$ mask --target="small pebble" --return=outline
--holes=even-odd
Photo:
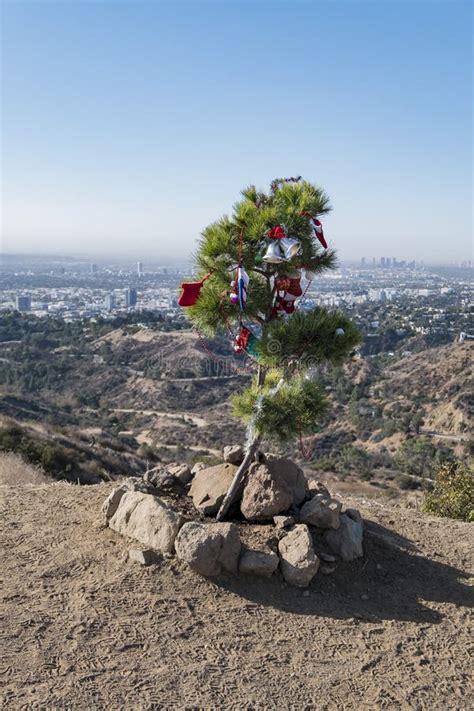
[[[310,591],[308,590],[304,590],[302,594],[304,598],[305,597],[309,597],[310,593]]]
[[[326,553],[320,552],[322,553],[318,553],[318,557],[322,560],[329,563],[335,563],[337,558],[332,555]]]
[[[367,601],[368,599],[369,601],[369,596],[366,594],[362,594],[361,596],[361,600]]]
[[[325,566],[320,566],[319,568],[319,572],[320,572],[324,575],[329,575],[333,573],[336,569],[335,567]]]

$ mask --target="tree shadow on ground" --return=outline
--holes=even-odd
[[[286,612],[342,619],[353,618],[368,622],[387,620],[412,621],[422,623],[436,623],[441,621],[445,615],[431,608],[430,603],[445,603],[467,608],[472,607],[474,600],[473,589],[464,583],[470,577],[467,572],[423,556],[412,542],[374,522],[365,519],[364,548],[364,557],[352,562],[338,562],[336,571],[327,576],[320,572],[314,577],[308,589],[309,595],[304,595],[302,590],[286,584],[280,573],[270,579],[264,579],[247,576],[227,576],[218,580],[216,584],[256,604],[273,607]],[[315,551],[327,550],[315,539]]]

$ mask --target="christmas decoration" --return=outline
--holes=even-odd
[[[272,264],[276,264],[284,262],[285,258],[279,244],[275,241],[269,243],[266,253],[263,257],[263,261]]]
[[[285,237],[280,240],[280,245],[283,251],[284,256],[286,260],[290,260],[294,257],[300,252],[301,248],[301,243],[297,240],[289,237]]]
[[[249,277],[247,273],[243,267],[239,267],[238,271],[237,280],[237,289],[238,301],[241,311],[244,311],[247,299],[247,289],[249,281]]]
[[[314,229],[314,233],[316,237],[325,250],[328,246],[323,233],[322,223],[309,212],[303,211],[301,214],[307,217],[312,221]]]
[[[226,216],[204,229],[197,254],[197,264],[202,273],[208,273],[200,283],[183,285],[182,305],[189,306],[187,313],[199,332],[214,335],[220,330],[231,331],[235,353],[251,356],[246,362],[256,371],[251,386],[233,397],[234,412],[248,424],[245,460],[236,472],[236,479],[223,502],[218,518],[224,517],[262,439],[276,438],[279,442],[311,435],[320,425],[327,403],[318,381],[316,367],[327,362],[339,364],[348,358],[359,342],[358,331],[341,312],[305,303],[304,311],[300,306],[304,293],[301,286],[302,272],[307,282],[312,281],[322,272],[335,266],[335,254],[327,245],[319,218],[329,211],[329,201],[324,191],[299,177],[272,181],[270,192],[265,193],[252,186],[244,190],[231,216]],[[229,272],[234,274],[229,298]],[[309,378],[304,377],[309,365],[313,370]],[[241,322],[245,311],[245,323]]]
[[[250,331],[246,327],[242,326],[238,334],[235,339],[234,346],[234,351],[237,353],[244,351],[248,343],[250,335]]]
[[[197,303],[201,290],[205,282],[211,275],[209,272],[201,281],[195,282],[183,282],[181,285],[182,292],[178,300],[179,306],[183,307],[187,307],[192,306]]]

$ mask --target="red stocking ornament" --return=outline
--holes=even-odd
[[[209,278],[210,274],[209,272],[200,282],[181,283],[182,292],[178,300],[179,306],[184,307],[188,307],[193,305],[197,302],[199,297],[200,291],[205,282]]]

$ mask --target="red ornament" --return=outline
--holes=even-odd
[[[300,283],[300,276],[295,278],[288,278],[289,283],[285,291],[289,294],[295,297],[300,297],[303,293]]]
[[[281,225],[277,225],[279,226],[274,227],[268,231],[267,235],[269,239],[282,239],[286,237],[286,233],[284,229]]]
[[[305,211],[300,214],[309,218],[313,223],[314,232],[316,237],[323,247],[324,249],[328,249],[328,245],[325,239],[323,231],[322,223],[318,219],[313,217],[309,212]]]
[[[197,302],[199,297],[200,291],[205,282],[209,277],[212,273],[208,273],[200,282],[181,283],[182,292],[178,300],[179,306],[184,307],[188,307],[193,305]]]
[[[238,335],[235,339],[234,350],[237,353],[244,351],[247,347],[251,333],[245,326],[241,326],[240,331]]]

